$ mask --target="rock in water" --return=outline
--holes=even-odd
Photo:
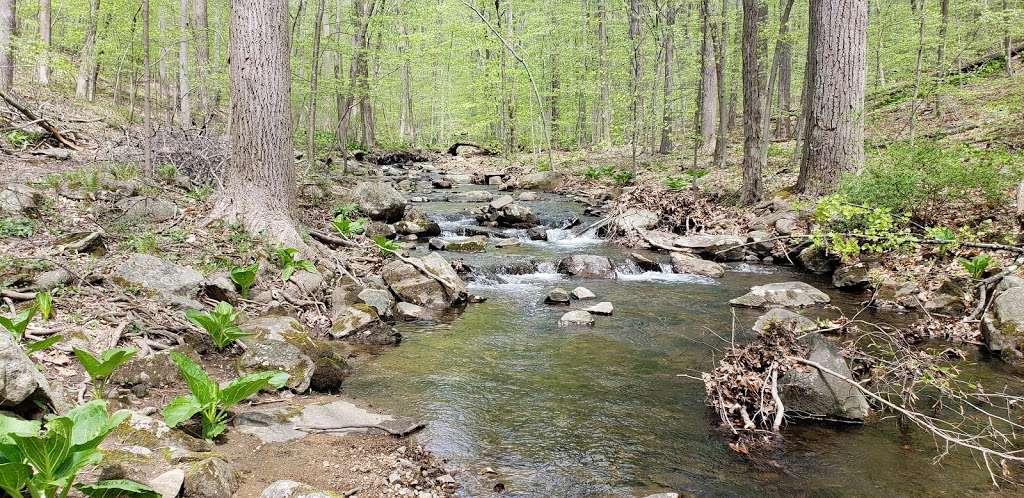
[[[534,228],[529,229],[527,233],[530,239],[536,241],[548,241],[548,229],[542,226],[532,227]]]
[[[377,345],[393,345],[399,343],[401,336],[391,327],[381,320],[375,309],[365,304],[356,304],[351,306],[334,319],[334,323],[328,334],[335,339],[342,339],[353,343]]]
[[[798,333],[802,333],[814,331],[818,330],[818,325],[813,321],[799,314],[783,308],[774,308],[763,315],[759,317],[752,328],[754,332],[761,333],[765,331],[770,323],[779,323],[792,328]]]
[[[1018,365],[1024,360],[1024,287],[1011,287],[1002,292],[994,299],[990,311],[986,313],[982,326],[982,330],[987,348],[1005,361]]]
[[[616,275],[615,268],[609,258],[603,256],[591,255],[575,255],[563,259],[559,263],[557,272],[575,277],[586,278],[600,278],[615,279]]]
[[[610,316],[613,314],[614,310],[612,303],[608,302],[602,302],[587,308],[586,307],[585,311],[591,314],[595,315],[606,316]]]
[[[649,210],[637,208],[631,208],[626,211],[612,220],[612,224],[616,232],[631,235],[637,230],[649,230],[657,225],[659,218],[657,214]]]
[[[389,184],[380,182],[360,182],[351,192],[352,201],[357,204],[364,214],[374,220],[392,223],[401,220],[404,214],[406,206],[406,199]]]
[[[402,302],[397,304],[397,317],[404,321],[430,320],[434,319],[433,314],[427,309],[411,303]]]
[[[335,498],[339,495],[332,493],[328,493],[298,482],[287,480],[281,480],[273,483],[263,490],[259,498]]]
[[[528,192],[522,192],[518,195],[517,200],[523,202],[536,201],[540,199],[540,195],[536,192],[532,192],[526,191]]]
[[[390,291],[384,290],[367,288],[362,290],[357,296],[360,301],[375,309],[380,317],[385,320],[389,320],[393,317],[396,304],[396,300]]]
[[[552,171],[537,172],[524,175],[518,179],[517,185],[520,189],[529,190],[538,190],[550,192],[555,190],[560,186],[562,179],[562,174]]]
[[[463,302],[467,296],[466,285],[447,260],[434,252],[420,258],[408,258],[430,272],[433,276],[426,275],[412,264],[396,259],[383,268],[383,277],[394,293],[403,301],[430,309],[444,309]],[[442,279],[447,285],[440,284],[435,277]]]
[[[742,246],[746,243],[747,236],[723,235],[692,235],[680,237],[674,237],[670,240],[674,246],[692,251],[708,259],[728,261],[741,261],[744,257],[744,251]],[[663,243],[666,241],[658,241]]]
[[[443,248],[448,251],[459,252],[485,252],[488,238],[482,235],[479,235],[460,240],[446,240]]]
[[[4,330],[0,334],[0,410],[12,411],[20,415],[34,416],[41,406],[52,406],[55,412],[59,414],[63,413],[68,409],[68,405],[56,391],[52,390],[47,380],[27,355],[13,335]]]
[[[581,286],[576,288],[572,291],[571,295],[574,299],[581,300],[587,300],[596,298],[596,296],[593,292],[586,288]]]
[[[494,198],[493,194],[488,191],[468,191],[466,192],[460,192],[451,194],[448,198],[448,202],[462,202],[466,203],[489,202]]]
[[[785,282],[783,283],[775,283],[752,287],[749,293],[730,301],[731,305],[756,308],[791,307],[800,307],[811,306],[830,302],[829,296],[823,292],[803,282]]]
[[[630,253],[630,258],[637,266],[641,270],[647,272],[661,272],[661,267],[659,263],[647,256],[639,253],[633,252],[635,253]]]
[[[671,260],[673,269],[676,273],[685,274],[690,274],[715,278],[719,278],[725,275],[725,268],[721,265],[712,261],[705,260],[674,251],[671,255]]]
[[[559,321],[559,326],[566,327],[590,327],[594,325],[594,320],[593,315],[583,310],[574,310],[576,311],[571,311],[564,314]]]
[[[832,375],[805,365],[788,371],[779,378],[779,393],[784,405],[787,416],[834,419],[856,421],[862,420],[869,414],[870,408],[866,399],[862,393],[848,383]],[[808,349],[807,359],[852,380],[852,374],[839,350],[821,334],[809,333],[801,341]]]
[[[868,267],[863,263],[857,263],[857,264],[840,267],[833,274],[832,278],[833,286],[839,289],[848,290],[853,290],[862,289],[870,285],[870,279],[868,275]]]
[[[833,255],[829,254],[823,247],[810,246],[800,251],[798,258],[799,263],[807,270],[812,273],[823,275],[833,272],[839,264],[839,259]]]
[[[545,304],[564,305],[570,305],[570,297],[569,293],[565,290],[560,288],[556,288],[549,292],[545,300]]]

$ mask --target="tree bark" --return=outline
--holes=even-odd
[[[355,16],[355,29],[353,37],[353,54],[350,72],[351,83],[353,90],[352,94],[358,104],[360,121],[360,146],[367,150],[374,148],[376,144],[372,103],[370,99],[368,54],[369,50],[369,40],[368,35],[369,21],[373,14],[376,4],[375,0],[355,0],[353,4]]]
[[[826,194],[834,191],[843,172],[860,170],[864,162],[864,114],[868,0],[811,0],[809,12],[809,42],[806,71],[804,141],[798,190],[811,194]]]
[[[913,98],[911,103],[911,107],[909,123],[909,135],[911,142],[915,141],[916,125],[920,108],[920,97],[922,81],[922,76],[925,39],[925,23],[924,0],[911,0],[913,10],[918,22],[918,43],[914,73]]]
[[[767,40],[763,32],[768,13],[768,7],[764,0],[743,0],[743,37],[742,41],[743,63],[744,147],[742,181],[740,200],[741,204],[749,205],[759,202],[763,195],[763,170],[767,162],[767,154],[768,138],[766,134],[767,128],[764,124],[764,116],[768,111],[766,85]]]
[[[0,0],[0,89],[9,90],[13,88],[15,67],[13,42],[15,37],[17,17],[16,14],[16,0]]]
[[[882,21],[882,15],[880,2],[876,0],[874,3],[875,19],[875,23],[877,26],[876,36],[878,41],[876,45],[875,56],[875,82],[876,86],[886,86],[887,83],[885,70],[882,59],[882,55],[884,50],[885,38],[885,30]]]
[[[664,61],[663,78],[663,109],[659,153],[667,154],[673,150],[672,140],[673,122],[675,118],[674,107],[672,103],[672,91],[674,87],[673,71],[675,55],[674,27],[676,19],[676,8],[672,0],[668,0],[661,10],[664,21],[663,52]]]
[[[291,80],[289,38],[289,13],[287,0],[231,0],[229,52],[229,71],[231,102],[230,135],[231,155],[215,215],[237,219],[251,234],[262,234],[270,238],[273,243],[305,250],[307,246],[298,232],[292,216],[296,199],[296,179],[293,167],[293,146],[291,112]]]
[[[76,97],[80,99],[91,99],[90,92],[92,85],[92,79],[96,71],[97,60],[96,47],[96,37],[97,27],[100,5],[100,0],[90,0],[90,15],[86,30],[85,38],[81,54],[81,60],[78,75],[76,81]]]
[[[643,48],[641,42],[641,10],[643,6],[641,0],[629,0],[628,9],[628,15],[629,37],[632,49],[631,56],[631,119],[630,134],[632,151],[631,158],[631,165],[635,170],[636,166],[643,110],[643,98],[640,92],[643,72]]]
[[[949,0],[940,0],[940,9],[941,19],[939,31],[939,44],[937,50],[936,70],[940,74],[944,72],[946,46],[948,41],[949,19],[950,12],[949,9]],[[934,106],[936,116],[941,119],[942,117],[942,105],[940,92],[936,92]]]
[[[408,28],[404,18],[399,27],[400,39],[398,45],[399,54],[402,59],[401,72],[401,97],[399,121],[399,136],[403,143],[413,145],[416,140],[416,135],[413,111],[411,66],[410,44]],[[396,12],[401,14],[397,7]]]
[[[780,19],[780,39],[778,45],[778,57],[777,88],[779,116],[775,130],[775,136],[784,139],[789,139],[793,137],[792,80],[792,63],[793,45],[789,27],[789,19],[788,10],[784,10]],[[793,0],[788,0],[787,6],[791,11],[793,4]]]
[[[215,99],[211,99],[210,88],[218,87],[210,83],[209,79],[210,71],[210,38],[208,18],[207,0],[193,0],[192,36],[195,44],[196,62],[196,73],[201,84],[197,85],[198,96],[202,114],[202,120],[201,124],[204,128],[212,118]]]
[[[317,114],[320,52],[321,38],[323,26],[323,18],[325,7],[325,0],[318,0],[314,18],[313,37],[313,44],[311,58],[309,108],[306,135],[306,157],[309,165],[314,166],[316,162],[316,152],[315,143],[317,124]]]
[[[43,51],[37,66],[37,79],[40,84],[44,85],[48,85],[50,81],[49,52],[52,44],[51,34],[52,20],[51,15],[52,11],[51,4],[51,0],[39,0],[39,34],[42,45]]]
[[[706,151],[709,144],[713,143],[716,133],[716,122],[720,111],[719,107],[718,90],[720,83],[718,77],[714,37],[713,33],[716,28],[713,23],[715,13],[712,9],[710,0],[703,0],[701,4],[701,73],[698,102],[698,131],[700,139],[700,149]],[[723,16],[725,6],[723,1]],[[719,42],[724,45],[724,39]]]
[[[717,89],[718,108],[724,112],[719,112],[717,122],[718,130],[716,135],[714,155],[714,164],[716,169],[724,168],[726,164],[728,148],[728,132],[727,113],[723,111],[727,108],[728,100],[726,88],[726,76],[727,54],[726,46],[729,32],[727,9],[729,0],[722,0],[722,13],[720,21],[720,31],[715,38],[717,47],[716,66],[716,72],[718,84]]]
[[[189,0],[180,0],[180,27],[179,54],[178,81],[178,117],[179,123],[182,128],[187,128],[192,125],[191,114],[190,88],[189,71],[189,57],[188,38],[190,30],[190,11]]]
[[[609,43],[607,29],[607,0],[597,0],[596,16],[597,28],[598,69],[600,76],[600,88],[595,113],[595,127],[593,140],[607,147],[611,146],[611,123],[612,119],[611,96],[611,70],[609,66],[608,47]]]
[[[151,82],[152,76],[150,52],[150,0],[143,0],[143,60],[145,87],[144,92],[144,163],[143,172],[144,176],[152,176],[154,170],[152,156],[152,147],[153,129],[151,107]]]
[[[1012,37],[1010,33],[1011,24],[1010,17],[1010,11],[1009,0],[1002,0],[1003,21],[1003,41],[1007,76],[1013,78],[1015,74],[1013,64],[1013,44]]]

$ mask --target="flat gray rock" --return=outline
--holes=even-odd
[[[329,402],[310,404],[297,411],[295,406],[277,407],[240,413],[235,420],[236,430],[253,435],[266,443],[291,441],[304,438],[311,433],[308,429],[330,429],[331,434],[342,435],[358,432],[366,432],[369,426],[384,426],[400,432],[419,425],[410,419],[400,419],[387,415],[370,412],[344,400],[336,400]]]
[[[784,282],[782,283],[775,283],[752,287],[749,293],[730,301],[731,305],[755,308],[794,307],[803,307],[829,303],[830,299],[828,295],[808,284],[801,282]]]
[[[196,294],[204,280],[203,275],[190,267],[181,266],[148,254],[132,254],[128,260],[114,270],[113,279],[121,285],[134,285],[153,292],[184,297],[190,297]]]
[[[285,480],[281,480],[273,483],[263,490],[259,498],[337,498],[337,494],[325,492],[295,481]]]

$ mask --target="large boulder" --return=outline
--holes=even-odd
[[[439,225],[428,217],[422,210],[415,208],[410,208],[405,211],[403,219],[394,225],[396,232],[402,235],[415,235],[422,238],[437,236],[441,234],[441,230]]]
[[[632,208],[613,218],[611,223],[614,231],[618,233],[632,234],[637,230],[648,230],[657,225],[659,218],[657,214],[649,210],[638,208]]]
[[[862,392],[846,382],[830,374],[812,367],[801,364],[783,374],[779,379],[779,393],[784,405],[787,416],[856,421],[863,420],[870,413],[870,407]],[[806,359],[850,379],[854,378],[840,350],[819,333],[808,333],[800,341],[807,349]]]
[[[204,281],[203,275],[192,268],[179,265],[148,254],[132,254],[128,260],[117,267],[114,271],[112,277],[115,282],[123,286],[134,286],[153,293],[171,298],[191,298],[197,294]]]
[[[185,467],[184,489],[181,498],[231,498],[239,486],[239,481],[231,464],[219,457],[210,457],[197,462],[188,463]]]
[[[400,342],[401,336],[389,325],[382,321],[376,310],[372,307],[365,304],[356,304],[349,307],[335,318],[334,323],[328,333],[333,339],[341,339],[351,343],[377,345],[394,345]]]
[[[725,268],[721,265],[715,262],[698,258],[681,253],[671,253],[671,260],[673,269],[676,273],[685,274],[690,274],[715,278],[719,278],[725,275]]]
[[[558,263],[558,272],[570,276],[584,278],[600,278],[615,279],[617,276],[615,268],[613,264],[609,258],[603,256],[593,255],[575,255],[564,258]]]
[[[394,314],[396,303],[394,296],[387,290],[367,288],[362,290],[358,293],[357,298],[363,303],[373,308],[377,312],[379,316],[386,320],[391,319]]]
[[[432,253],[420,258],[409,258],[412,264],[397,259],[386,265],[383,270],[383,278],[394,293],[403,301],[430,309],[444,309],[465,301],[467,294],[466,285],[446,259],[439,255]],[[438,279],[443,280],[445,284],[440,283]]]
[[[691,236],[674,237],[672,242],[675,247],[686,249],[709,259],[729,261],[741,261],[744,257],[744,251],[743,247],[747,240],[746,236],[726,235],[689,235]]]
[[[553,191],[557,189],[561,185],[562,179],[562,174],[552,171],[546,171],[544,172],[537,172],[524,175],[518,179],[517,184],[520,189],[532,190]]]
[[[752,287],[748,293],[740,297],[731,300],[730,305],[755,308],[794,307],[802,307],[828,303],[830,299],[828,295],[808,284],[801,282],[785,282],[781,283],[775,283]]]
[[[50,407],[57,413],[63,413],[68,409],[68,405],[58,392],[52,389],[45,377],[27,355],[12,334],[3,329],[0,333],[0,409],[26,415],[36,415],[40,406]]]
[[[119,217],[122,220],[133,223],[156,223],[174,219],[180,212],[177,206],[172,202],[164,198],[156,197],[148,197],[138,196],[123,199],[117,202],[116,206],[121,213]]]
[[[862,289],[869,286],[871,282],[868,273],[868,266],[864,263],[858,263],[850,265],[842,266],[835,271],[832,276],[832,282],[834,287],[845,290],[855,290]]]
[[[9,215],[22,215],[34,217],[40,214],[39,210],[42,203],[42,195],[37,192],[29,186],[21,184],[10,184],[0,187],[0,214]]]
[[[591,327],[594,325],[595,321],[592,314],[584,310],[576,310],[565,313],[560,319],[558,324],[562,327]]]
[[[797,260],[803,268],[812,273],[822,275],[832,273],[838,267],[840,260],[834,255],[827,252],[824,248],[812,245],[801,250],[798,254]]]
[[[406,208],[406,199],[389,184],[381,182],[359,182],[350,194],[352,201],[358,205],[361,212],[373,220],[391,223],[401,220]]]
[[[994,300],[990,310],[985,316],[982,326],[983,336],[988,349],[1008,362],[1018,365],[1024,363],[1024,318],[1024,287],[1011,287],[1000,293]]]
[[[532,228],[539,224],[539,218],[533,213],[531,209],[520,204],[515,203],[511,196],[505,195],[494,200],[479,210],[476,215],[477,220],[482,223],[490,222],[500,227],[517,228]]]
[[[247,349],[238,360],[236,367],[240,375],[270,370],[284,372],[289,375],[286,387],[298,393],[305,392],[309,387],[315,368],[313,360],[307,356],[297,347],[286,342],[275,340],[243,338],[243,342]]]

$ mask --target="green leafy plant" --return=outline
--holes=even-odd
[[[243,298],[248,298],[250,290],[255,283],[256,277],[259,270],[259,263],[255,262],[249,265],[233,267],[229,272],[229,278],[239,289]]]
[[[178,173],[178,168],[173,164],[169,163],[165,163],[158,166],[156,170],[157,175],[161,178],[165,180],[172,180],[176,177]]]
[[[288,378],[288,373],[270,371],[247,374],[221,387],[211,379],[202,368],[186,356],[174,351],[171,356],[191,391],[190,395],[179,396],[166,405],[162,412],[166,423],[171,427],[175,427],[197,415],[201,417],[203,438],[212,440],[224,432],[229,416],[228,410],[238,403],[254,395],[266,386],[271,386],[278,389],[284,385]]]
[[[135,348],[112,348],[105,351],[98,357],[88,351],[74,347],[73,352],[93,382],[95,399],[102,399],[104,395],[105,384],[114,371],[137,354]]]
[[[590,166],[585,170],[584,175],[585,177],[592,180],[599,180],[602,176],[601,170],[597,167],[593,166]]]
[[[343,203],[335,206],[334,209],[334,215],[339,216],[350,217],[359,211],[359,207],[358,204],[352,203]]]
[[[100,463],[104,456],[98,448],[105,438],[130,415],[124,409],[112,415],[108,413],[105,402],[96,400],[70,410],[66,415],[49,419],[44,430],[38,421],[28,421],[0,415],[0,488],[11,497],[22,497],[26,491],[33,498],[66,498],[73,487],[90,497],[157,498],[158,494],[149,487],[130,481],[103,481],[93,484],[76,484],[77,476],[84,468]]]
[[[138,177],[140,172],[138,166],[132,163],[114,163],[109,168],[111,175],[118,180],[130,180]]]
[[[48,321],[52,315],[53,309],[52,295],[47,291],[40,291],[35,294],[34,301],[40,315],[44,321]]]
[[[25,331],[38,310],[37,306],[34,305],[21,311],[11,318],[0,316],[0,325],[5,328],[18,339],[22,337]]]
[[[293,273],[300,269],[313,273],[318,272],[311,261],[297,257],[298,251],[296,248],[279,248],[275,253],[278,265],[282,270],[281,277],[283,281],[289,280]]]
[[[39,138],[39,134],[32,133],[22,130],[17,129],[8,133],[6,137],[9,142],[16,148],[23,148],[29,145]]]
[[[978,280],[982,278],[992,262],[992,257],[987,254],[979,254],[970,259],[962,258],[958,258],[958,260],[961,265],[970,275],[972,279]]]
[[[0,238],[17,237],[22,238],[26,238],[30,237],[34,234],[36,225],[34,221],[30,219],[20,218],[0,218]]]
[[[26,352],[29,354],[33,354],[45,350],[62,341],[63,337],[59,335],[53,335],[53,336],[37,341],[32,342],[25,345]]]
[[[366,219],[362,218],[353,220],[346,216],[340,214],[335,217],[332,223],[337,232],[346,238],[349,238],[364,231],[367,221]]]
[[[876,253],[913,246],[919,241],[909,230],[907,217],[893,214],[888,208],[869,207],[853,204],[844,195],[830,195],[822,198],[816,207],[814,216],[815,226],[811,236],[814,244],[837,254],[845,260],[858,256],[863,252]]]
[[[930,239],[941,242],[937,245],[939,254],[944,254],[958,246],[960,242],[955,231],[947,227],[930,227],[925,230],[926,236]]]
[[[623,170],[615,173],[612,177],[616,184],[622,186],[630,184],[634,180],[636,175],[633,171]]]
[[[388,256],[398,252],[402,247],[396,242],[388,239],[382,235],[378,235],[371,238],[382,255]]]
[[[692,184],[690,178],[683,176],[673,176],[666,178],[665,183],[666,187],[671,190],[678,191],[684,190]]]
[[[208,313],[195,310],[188,310],[185,315],[209,334],[217,350],[222,350],[234,343],[237,339],[251,335],[242,331],[236,324],[239,314],[232,305],[226,302],[219,302],[212,311]]]

